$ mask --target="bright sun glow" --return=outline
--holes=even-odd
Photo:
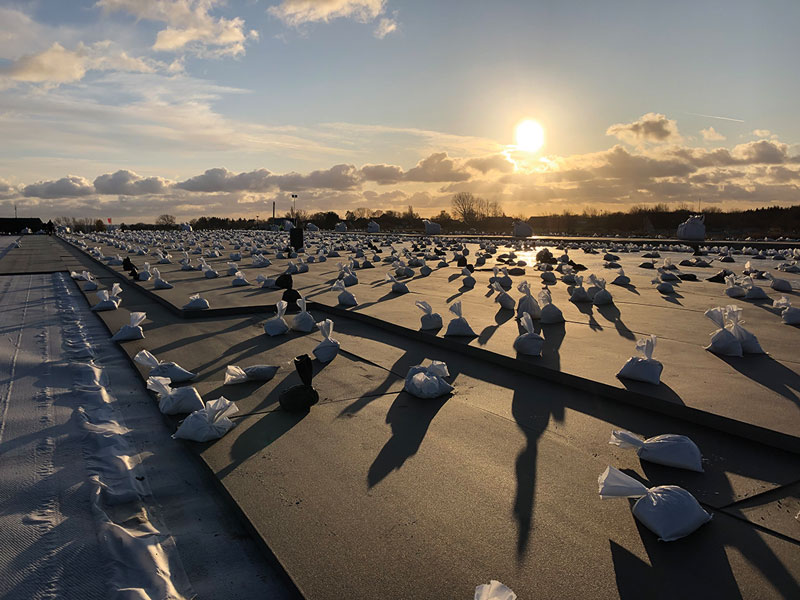
[[[527,152],[536,152],[541,148],[544,142],[544,131],[541,125],[535,120],[526,119],[522,121],[516,126],[515,133],[516,144],[518,149]]]

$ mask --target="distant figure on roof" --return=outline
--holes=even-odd
[[[704,215],[691,215],[687,220],[679,225],[677,231],[677,237],[682,240],[701,241],[705,239],[706,231],[704,221]]]
[[[347,232],[347,226],[344,222],[340,222],[335,225],[334,231],[339,232]]]
[[[306,230],[314,232],[319,231],[319,227],[314,224],[310,222],[306,224]]]

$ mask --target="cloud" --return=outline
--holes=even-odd
[[[347,18],[363,23],[374,21],[377,17],[383,13],[385,6],[385,0],[283,0],[280,4],[269,8],[268,12],[289,26],[296,27],[313,22],[328,22],[334,19]]]
[[[160,63],[146,59],[131,57],[124,51],[117,49],[112,41],[106,40],[90,45],[78,44],[74,50],[68,50],[56,41],[48,49],[38,53],[23,56],[8,66],[0,68],[0,74],[16,81],[35,83],[66,83],[80,81],[88,71],[117,71],[147,73],[153,73],[157,68],[166,67]]]
[[[597,174],[607,177],[632,181],[644,179],[674,176],[686,176],[697,170],[695,166],[676,159],[660,159],[642,155],[633,155],[621,146],[617,145],[608,151],[595,155],[604,163],[594,169]]]
[[[273,180],[281,191],[295,192],[311,189],[344,190],[358,188],[362,180],[360,172],[354,165],[339,164],[325,170],[316,170],[306,175],[295,173],[274,176]]]
[[[726,139],[726,137],[715,130],[712,125],[707,128],[699,130],[702,136],[705,141],[722,141]]]
[[[305,175],[293,172],[280,175],[275,175],[264,169],[236,174],[224,168],[207,169],[203,174],[175,184],[176,188],[194,192],[269,192],[277,190],[284,192],[296,192],[312,189],[345,190],[357,188],[362,180],[360,172],[352,165],[339,164],[324,170],[315,170]]]
[[[631,123],[620,123],[612,125],[607,129],[606,134],[614,136],[623,141],[636,144],[643,141],[650,142],[670,142],[679,140],[678,128],[675,121],[668,119],[665,115],[657,113],[648,113]]]
[[[175,184],[176,188],[197,192],[231,192],[240,191],[263,192],[274,190],[275,186],[271,179],[272,175],[267,169],[261,169],[235,174],[224,168],[214,168],[205,171],[202,175],[195,176],[185,181]]]
[[[393,18],[381,18],[378,23],[374,31],[375,38],[382,39],[391,33],[397,31],[398,25],[397,21]]]
[[[147,194],[162,194],[167,191],[170,185],[168,181],[159,177],[154,177],[144,178],[129,170],[119,170],[112,174],[105,174],[98,177],[94,181],[94,188],[98,194],[104,194],[137,196]]]
[[[466,166],[485,174],[486,173],[493,170],[504,173],[509,173],[514,171],[514,163],[508,159],[504,154],[496,154],[487,156],[470,159],[465,162]]]
[[[95,192],[93,184],[85,178],[78,176],[69,175],[56,181],[45,181],[25,186],[22,193],[26,197],[34,197],[46,199],[58,198],[79,197],[91,195]]]
[[[764,138],[772,136],[771,135],[771,131],[767,129],[756,129],[752,131],[752,134],[758,137]]]
[[[152,49],[157,51],[172,52],[187,50],[199,55],[218,56],[236,56],[244,54],[246,41],[259,38],[255,30],[245,31],[245,21],[238,17],[228,19],[221,17],[214,17],[208,13],[213,7],[222,3],[217,0],[99,0],[96,5],[108,12],[126,12],[140,19],[166,23],[168,27],[158,32]]]
[[[397,183],[403,179],[404,173],[402,168],[396,165],[378,164],[368,164],[363,166],[361,170],[363,178],[367,181],[373,181],[381,185],[385,185]]]
[[[448,158],[447,152],[441,152],[432,154],[426,158],[418,162],[416,166],[405,173],[404,179],[408,181],[427,182],[448,182],[463,181],[470,178],[470,174],[456,166],[455,160]]]

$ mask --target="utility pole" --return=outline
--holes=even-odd
[[[291,194],[291,199],[292,197],[293,203],[292,214],[294,218],[294,224],[296,228],[298,220],[297,218],[296,205],[297,194]]]
[[[15,221],[18,217],[17,216],[17,205],[15,202],[14,206],[15,214]]]

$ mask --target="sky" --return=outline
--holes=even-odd
[[[725,210],[800,203],[800,77],[796,76],[800,6],[796,0],[590,1],[212,0],[0,0],[0,216],[62,216],[110,218],[115,222],[151,221],[163,213],[185,220],[203,215],[254,217],[288,210],[292,193],[305,211],[408,208],[428,217],[449,208],[452,195],[463,190],[499,202],[508,215],[525,216],[587,210],[625,210],[633,205],[701,203]],[[513,134],[523,119],[535,119],[544,129],[544,144],[536,151],[523,150]]]

